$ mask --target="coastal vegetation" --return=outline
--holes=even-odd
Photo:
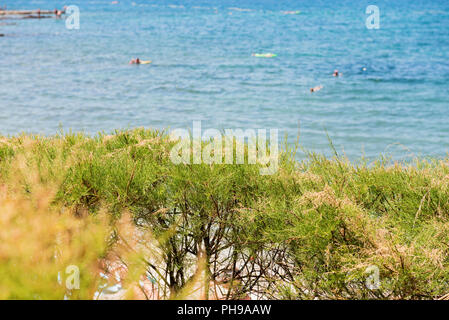
[[[197,164],[172,164],[169,154],[174,143],[164,131],[135,129],[91,136],[78,133],[69,133],[46,136],[21,135],[0,138],[0,299],[94,299],[107,284],[101,274],[107,272],[107,265],[117,261],[126,267],[126,274],[119,279],[127,292],[124,298],[142,298],[136,289],[143,273],[157,292],[150,297],[144,292],[144,298],[175,299],[190,297],[199,289],[201,299],[435,299],[449,294],[449,159],[418,159],[409,163],[392,163],[385,157],[373,162],[361,161],[354,163],[337,154],[332,159],[311,152],[301,162],[295,158],[296,149],[285,144],[279,158],[279,170],[273,175],[259,175],[259,164],[221,165]],[[72,265],[79,269],[80,285],[76,288],[65,286],[66,268]]]

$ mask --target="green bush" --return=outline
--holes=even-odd
[[[238,299],[250,294],[254,297],[269,299],[435,299],[449,292],[449,223],[449,160],[417,160],[411,164],[389,164],[382,159],[372,164],[355,164],[339,157],[328,159],[312,153],[305,161],[295,161],[294,152],[287,150],[281,154],[278,172],[270,176],[260,176],[258,165],[174,165],[168,156],[173,145],[165,133],[153,130],[135,129],[90,137],[80,134],[68,134],[51,137],[27,136],[0,139],[0,184],[8,184],[18,179],[11,170],[18,155],[23,155],[28,163],[34,163],[43,181],[63,174],[53,201],[56,206],[73,208],[75,212],[95,214],[105,206],[115,220],[125,211],[131,212],[136,226],[148,228],[159,240],[163,262],[156,264],[148,261],[148,272],[167,286],[167,297],[174,297],[191,281],[199,255],[204,254],[207,276],[214,282],[226,283],[228,287],[226,298]],[[34,187],[27,181],[19,181],[25,193]],[[379,280],[375,277],[378,270]]]

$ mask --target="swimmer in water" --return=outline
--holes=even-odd
[[[310,89],[310,91],[311,93],[319,91],[324,87],[321,85],[319,86],[317,86]]]
[[[295,15],[300,14],[300,11],[298,10],[296,11],[282,11],[282,13],[286,15],[290,14],[294,14]]]
[[[62,12],[61,10],[56,9],[52,12],[54,13],[56,18],[58,19],[61,18]]]
[[[140,64],[141,63],[139,58],[135,58],[137,59],[133,59],[128,63],[131,64]]]
[[[341,75],[337,69],[335,69],[333,73],[334,78],[335,77],[339,77]]]
[[[277,56],[276,54],[270,53],[252,53],[253,58],[254,57],[263,58],[272,58]]]

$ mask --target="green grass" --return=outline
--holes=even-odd
[[[260,176],[258,165],[175,165],[170,161],[169,154],[173,144],[165,133],[152,130],[134,129],[109,135],[99,134],[93,137],[72,133],[50,137],[22,136],[0,139],[0,185],[14,186],[25,196],[33,192],[34,182],[17,173],[18,163],[22,163],[22,171],[33,170],[41,183],[53,183],[57,186],[51,205],[61,208],[71,208],[76,215],[96,215],[105,207],[114,221],[124,212],[130,212],[136,224],[144,225],[158,238],[163,262],[158,265],[148,263],[148,271],[163,282],[172,298],[188,284],[199,255],[204,252],[207,275],[214,281],[225,278],[231,289],[226,298],[237,299],[250,293],[261,298],[280,299],[435,299],[449,292],[449,192],[449,160],[417,160],[411,164],[390,164],[382,159],[369,165],[365,163],[354,164],[342,158],[327,159],[321,155],[310,154],[308,159],[300,162],[294,159],[294,152],[287,150],[281,154],[278,172],[270,176]],[[374,274],[365,272],[372,266],[379,269],[379,285],[375,290],[366,286]],[[0,264],[5,264],[0,255]]]

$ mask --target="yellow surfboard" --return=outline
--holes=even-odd
[[[153,62],[150,60],[146,61],[140,61],[140,64],[150,64]]]

